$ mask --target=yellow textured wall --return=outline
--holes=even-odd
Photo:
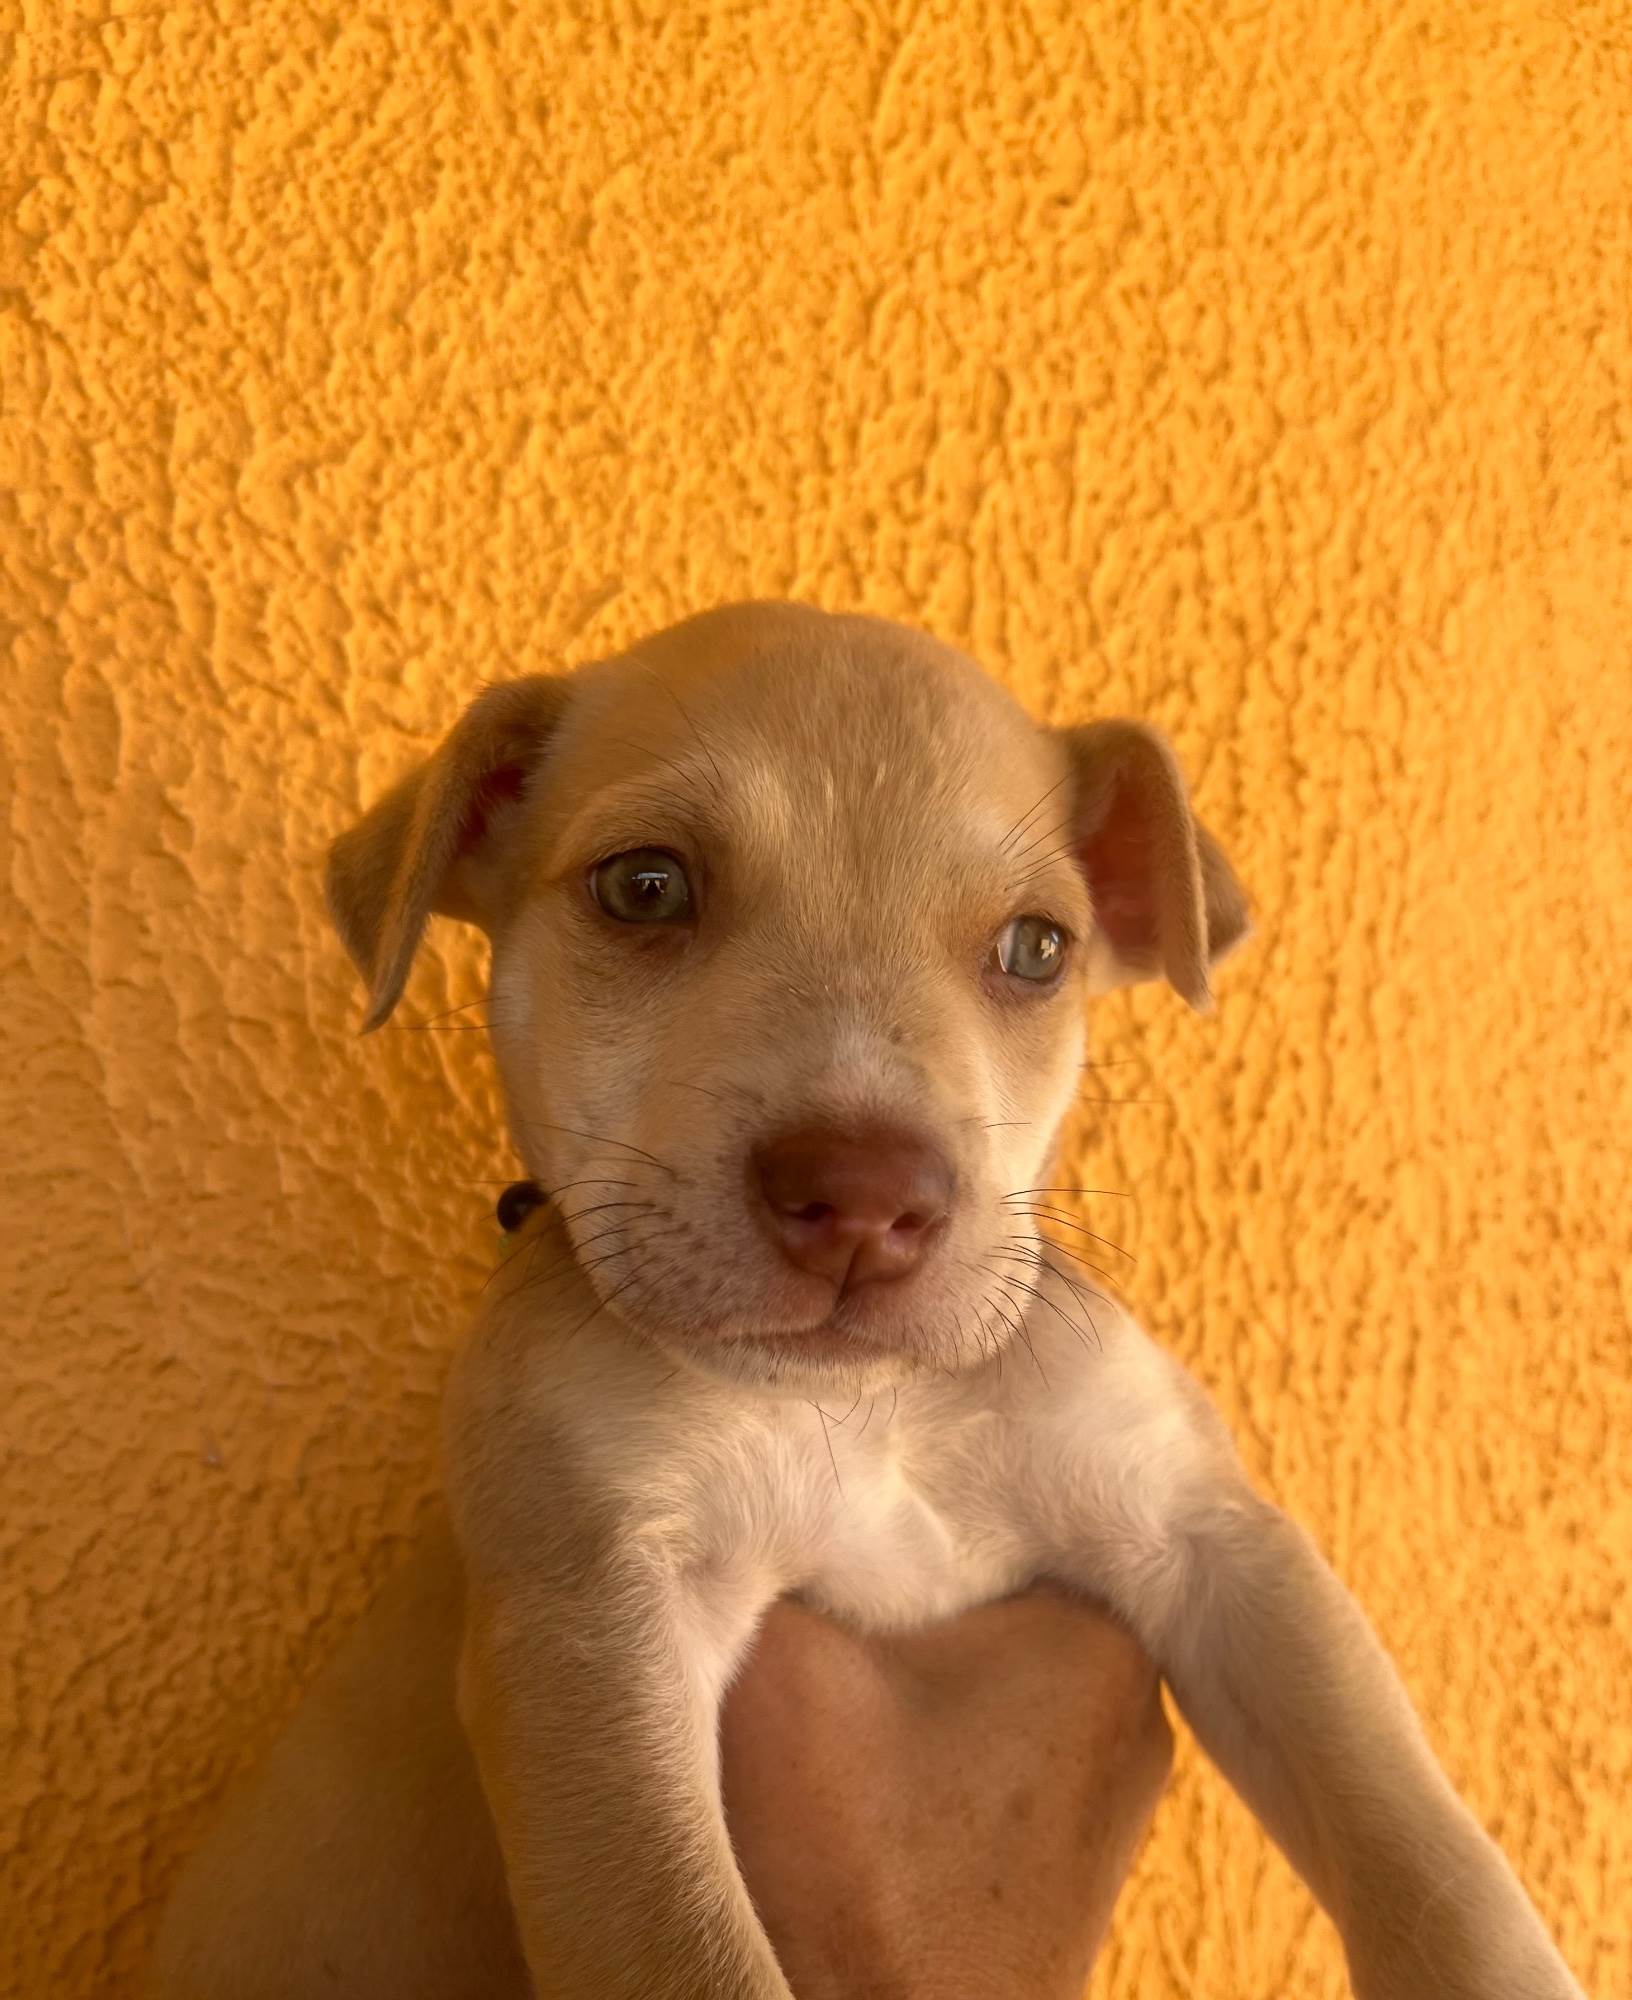
[[[179,1855],[392,1559],[428,1486],[437,1383],[490,1246],[484,1180],[507,1170],[479,1035],[352,1035],[358,995],[320,916],[316,863],[325,838],[442,729],[484,676],[585,656],[711,600],[774,592],[912,617],[980,650],[1041,713],[1148,712],[1174,732],[1262,907],[1262,930],[1207,1024],[1148,994],[1105,1004],[1096,1029],[1117,1103],[1091,1106],[1082,1145],[1141,1197],[1135,1300],[1222,1400],[1256,1473],[1315,1530],[1394,1648],[1448,1766],[1504,1840],[1598,1994],[1632,1992],[1632,1424],[1628,1135],[1632,1122],[1632,36],[1622,4],[1116,0],[566,4],[399,0],[372,9],[192,0],[136,8],[27,0],[0,42],[0,624],[3,1407],[0,1518],[0,1991],[57,2000],[125,1993]],[[1108,1962],[1104,1993],[1335,1995],[1332,1938],[1220,1782],[1188,1754]],[[413,984],[410,1021],[478,991],[475,955],[447,940]]]

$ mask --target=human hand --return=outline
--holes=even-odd
[[[798,2000],[1078,2000],[1122,1883],[1167,1779],[1172,1747],[1154,1669],[1124,1629],[1086,1602],[1042,1587],[923,1633],[886,1639],[862,1637],[792,1602],[775,1605],[725,1706],[722,1733],[727,1820],[749,1889]]]

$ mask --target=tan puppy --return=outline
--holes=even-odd
[[[708,614],[566,679],[525,679],[482,695],[438,754],[334,846],[329,893],[340,931],[370,984],[369,1025],[390,1014],[433,910],[476,921],[493,941],[490,1023],[518,1145],[557,1202],[506,1269],[453,1378],[447,1426],[450,1494],[466,1580],[459,1704],[493,1816],[524,1958],[540,1995],[788,1997],[737,1870],[722,1820],[716,1735],[720,1699],[768,1604],[789,1592],[868,1630],[919,1626],[1047,1576],[1110,1602],[1156,1658],[1195,1730],[1338,1922],[1364,2000],[1563,2000],[1578,1993],[1506,1863],[1448,1787],[1366,1622],[1299,1530],[1253,1493],[1202,1395],[1036,1222],[1056,1198],[1048,1162],[1082,1065],[1084,995],[1153,975],[1205,1006],[1211,965],[1245,933],[1244,899],[1160,739],[1133,723],[1043,731],[965,659],[919,635],[875,621],[758,605]],[[281,1751],[261,1799],[288,1839],[315,1838],[336,1798],[397,1857],[401,1810],[426,1811],[425,1764],[471,1788],[452,1715],[425,1716],[459,1621],[458,1579],[447,1556],[407,1578]],[[235,1966],[203,1906],[236,1865],[218,1850],[167,1930],[158,1985],[169,1996],[324,1991],[319,1926],[269,1979],[248,1947]],[[490,1848],[399,1885],[405,1926],[460,1892],[502,1896]],[[414,1991],[516,1990],[520,1970],[500,1928],[492,1967]],[[447,1632],[441,1660],[405,1656],[426,1629]],[[253,1846],[257,1827],[240,1816],[225,1840]]]

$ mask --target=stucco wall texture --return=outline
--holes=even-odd
[[[358,993],[321,916],[317,863],[328,836],[437,737],[484,678],[589,656],[711,601],[770,592],[910,617],[978,650],[1045,717],[1135,711],[1169,728],[1256,898],[1262,927],[1205,1022],[1154,992],[1104,1002],[1093,1027],[1106,1081],[1074,1140],[1076,1176],[1136,1191],[1134,1302],[1220,1399],[1256,1477],[1310,1526],[1377,1620],[1451,1770],[1504,1842],[1595,1993],[1632,1992],[1632,1422],[1628,1135],[1632,1122],[1632,40],[1621,4],[1124,0],[532,5],[24,4],[1,39],[0,462],[4,1380],[0,1528],[0,1992],[65,2000],[128,1993],[178,1859],[396,1558],[432,1485],[438,1383],[492,1249],[488,1200],[509,1166],[481,1035],[410,1030],[481,990],[477,952],[447,934],[415,977],[403,1029],[357,1042]],[[1223,1784],[1188,1749],[1095,1989],[1103,1994],[1338,1995],[1333,1937]]]

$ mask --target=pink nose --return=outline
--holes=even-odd
[[[951,1167],[935,1149],[895,1131],[863,1131],[847,1135],[818,1129],[793,1132],[758,1147],[751,1165],[773,1231],[786,1256],[797,1268],[832,1280],[843,1292],[867,1283],[904,1277],[918,1265],[933,1233],[948,1211],[952,1192]]]

